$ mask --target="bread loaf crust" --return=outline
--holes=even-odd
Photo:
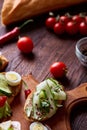
[[[6,25],[10,24],[11,23],[19,21],[23,19],[26,19],[39,14],[49,11],[56,9],[62,8],[65,7],[72,5],[73,5],[83,2],[87,2],[86,0],[4,0],[4,2],[2,8],[1,15],[2,23]]]

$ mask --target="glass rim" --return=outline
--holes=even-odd
[[[83,37],[85,38],[81,38],[81,39],[77,41],[76,46],[76,52],[80,54],[82,57],[86,58],[87,56],[86,56],[83,54],[82,53],[79,48],[81,42],[85,40],[87,40],[87,37]]]

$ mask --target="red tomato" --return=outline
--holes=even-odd
[[[73,21],[79,24],[80,23],[85,20],[85,17],[78,15],[74,15],[72,18]]]
[[[53,63],[50,67],[50,71],[55,78],[60,78],[66,75],[67,69],[66,65],[64,64],[66,63],[60,62],[57,62]]]
[[[54,31],[55,33],[60,35],[64,33],[65,32],[65,28],[64,24],[63,24],[59,22],[57,22],[54,26]]]
[[[79,30],[82,35],[87,35],[87,23],[85,22],[81,22],[79,26]]]
[[[27,98],[27,96],[32,92],[30,91],[32,90],[28,89],[24,91],[25,93],[25,98]]]
[[[73,35],[77,34],[78,30],[78,25],[72,21],[71,21],[67,23],[66,26],[66,32],[71,35]]]
[[[85,16],[85,21],[87,24],[87,16]]]
[[[3,107],[7,99],[7,97],[5,96],[0,96],[0,107]]]
[[[50,17],[46,19],[46,23],[45,23],[48,28],[53,29],[53,27],[56,22],[56,18],[54,17]]]
[[[59,17],[61,18],[58,20],[64,24],[68,23],[71,19],[71,17],[67,16],[63,16],[65,15]]]
[[[32,40],[28,37],[22,37],[18,40],[17,45],[17,46],[21,52],[25,53],[29,53],[32,52],[34,46]]]

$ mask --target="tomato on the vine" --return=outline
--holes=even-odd
[[[55,33],[60,35],[64,33],[65,32],[65,28],[64,24],[60,23],[62,22],[58,22],[54,25],[54,29],[53,29]]]
[[[17,43],[17,46],[21,52],[26,53],[28,53],[32,52],[34,45],[32,40],[30,39],[32,38],[26,37],[23,37],[19,38],[19,39]]]
[[[87,24],[87,16],[85,16],[85,21]]]
[[[73,21],[79,24],[80,23],[85,20],[85,17],[78,15],[74,15],[72,18]]]
[[[75,24],[73,21],[71,21],[67,23],[66,26],[66,32],[71,35],[73,35],[77,34],[78,30],[78,26],[76,22]]]
[[[5,96],[0,96],[0,107],[3,107],[7,99],[7,97]]]
[[[53,27],[56,22],[56,18],[54,17],[50,17],[48,18],[47,18],[45,23],[47,27],[47,28],[52,29],[53,29]]]
[[[71,17],[64,15],[60,16],[60,17],[59,21],[63,23],[63,24],[67,24],[70,20],[71,22]]]
[[[61,78],[66,75],[67,71],[67,67],[66,67],[65,63],[61,62],[54,62],[50,67],[50,71],[52,75],[56,78]]]
[[[79,28],[80,34],[85,35],[87,35],[87,23],[85,22],[81,22],[79,26]]]

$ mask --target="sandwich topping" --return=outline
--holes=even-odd
[[[20,122],[16,121],[13,121],[10,120],[0,123],[0,130],[21,130],[21,126]]]
[[[30,130],[52,130],[50,128],[45,126],[45,125],[40,122],[34,122],[30,124]]]
[[[17,89],[15,88],[19,86],[16,85],[19,85],[21,81],[21,76],[17,73],[12,71],[11,73],[10,71],[5,73],[0,73],[0,119],[5,118],[9,116],[11,116],[12,113],[11,108],[9,104],[9,101],[8,100],[13,97],[15,96],[15,91],[13,91]]]
[[[21,81],[21,77],[18,73],[13,71],[8,71],[10,72],[6,72],[5,76],[8,84],[12,86],[16,86],[20,84]]]
[[[11,116],[12,111],[11,110],[10,106],[7,101],[7,97],[5,96],[0,96],[0,119],[4,118],[8,118],[6,117]]]
[[[53,116],[56,112],[58,108],[59,107],[63,106],[60,104],[60,100],[66,100],[66,94],[63,89],[62,85],[59,84],[59,82],[51,78],[50,78],[48,79],[47,79],[42,82],[36,86],[36,90],[32,96],[32,98],[28,99],[30,98],[27,98],[25,110],[25,114],[26,114],[28,118],[31,118],[39,121],[47,119]]]

